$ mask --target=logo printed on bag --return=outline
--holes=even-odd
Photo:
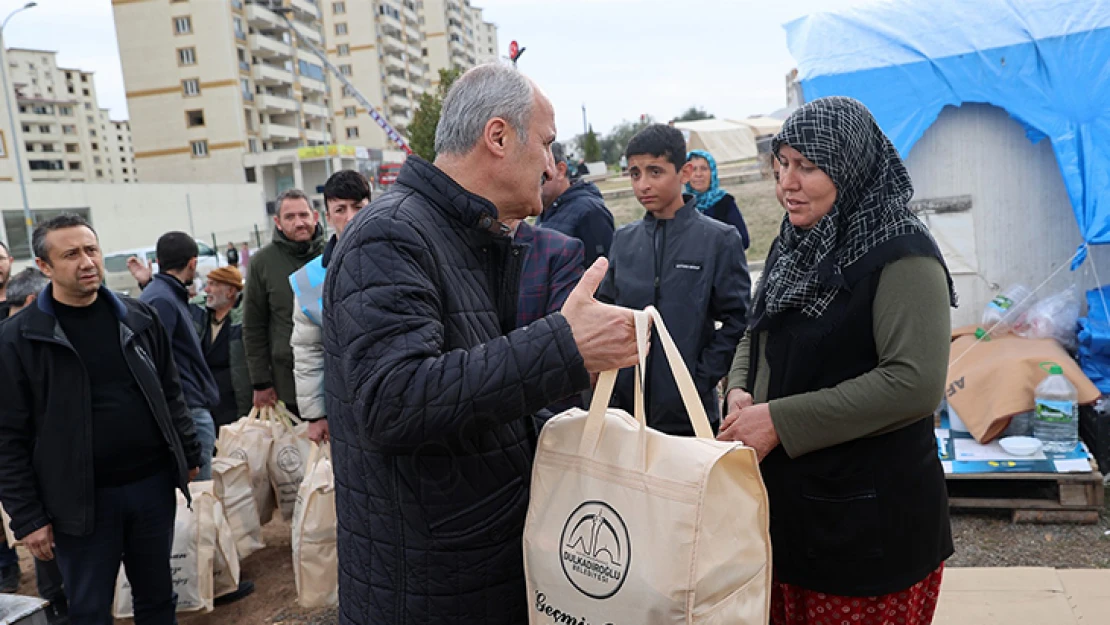
[[[277,462],[279,468],[283,471],[289,474],[293,474],[299,471],[302,466],[302,459],[299,450],[293,446],[286,446],[278,453]]]
[[[628,530],[621,516],[608,504],[598,501],[587,501],[574,510],[566,521],[560,541],[561,563],[565,575],[572,585],[586,596],[596,599],[606,599],[616,594],[624,583],[631,557],[631,548]]]
[[[242,448],[236,448],[228,454],[229,457],[242,460],[247,462],[248,459],[246,451]]]

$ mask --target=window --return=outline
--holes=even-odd
[[[72,73],[67,71],[66,73],[65,71],[65,78],[68,80],[72,80]]]
[[[258,140],[254,138],[250,138],[248,144],[249,142],[249,151],[252,153],[259,153],[259,147]]]
[[[204,157],[208,156],[208,144],[206,140],[193,141],[191,144],[192,153],[194,157]]]
[[[349,56],[350,52],[349,44],[339,44],[337,47],[337,55],[342,57],[343,56]]]
[[[91,146],[90,146],[92,150],[98,150],[99,148],[98,144],[94,142],[95,143],[91,143]]]
[[[84,105],[85,109],[88,110],[92,110],[93,108],[91,103],[89,102],[85,102]]]
[[[73,86],[69,86],[67,89],[68,93],[71,94],[75,94],[75,90]]]
[[[352,106],[344,107],[344,114],[345,118],[354,118],[357,114],[356,107]]]
[[[79,162],[68,162],[69,170],[74,171],[80,171],[81,169],[81,163]]]
[[[347,127],[346,130],[346,137],[349,139],[354,139],[359,137],[359,127]]]
[[[346,97],[353,97],[353,92],[350,86],[345,85],[343,89],[343,96]]]
[[[120,146],[119,151],[121,152],[125,152],[125,148],[124,146]],[[122,162],[126,159],[121,158],[121,162]]]
[[[251,92],[249,80],[246,78],[240,78],[241,86],[241,91],[243,96],[245,100],[252,101],[254,100],[254,94]]]
[[[101,162],[101,157],[99,156],[94,156],[93,159],[94,164],[100,164]]]
[[[123,136],[121,135],[117,135],[117,140],[121,142],[123,141]]]
[[[65,151],[68,153],[79,153],[79,144],[65,144]]]
[[[199,81],[196,79],[188,79],[182,81],[182,88],[184,96],[196,96],[200,94],[200,90]]]
[[[43,144],[42,145],[42,151],[45,152],[54,152],[54,145],[49,143],[45,143]]]
[[[205,125],[204,110],[187,110],[185,113],[188,128],[203,126]],[[120,150],[121,152],[125,151],[121,145]]]
[[[42,133],[50,133],[51,131],[51,126],[47,125],[39,125],[39,132]]]
[[[70,106],[60,106],[59,109],[60,114],[64,116],[73,116],[73,108]]]
[[[95,171],[97,176],[98,177],[102,178],[104,176],[103,172],[104,171],[99,169]]]
[[[352,68],[350,64],[345,64],[339,66],[340,73],[345,76],[349,76],[352,75]]]
[[[177,50],[178,58],[178,63],[183,66],[196,64],[196,57],[195,48],[190,47],[188,48],[181,48]]]
[[[94,118],[92,116],[88,116],[87,119],[88,123],[90,124],[94,124],[95,122]]]
[[[345,14],[345,2],[333,2],[332,5],[333,14]]]
[[[188,16],[182,16],[173,18],[174,26],[174,31],[176,35],[189,34],[192,32],[191,18]]]
[[[347,35],[348,31],[347,23],[335,23],[335,35]]]
[[[34,144],[33,144],[29,142],[25,143],[25,151],[30,152],[34,152]]]
[[[233,19],[234,30],[236,38],[241,41],[246,41],[246,31],[244,30],[241,18],[235,16]]]
[[[98,135],[97,134],[95,130],[90,130],[89,135],[94,138]]]
[[[29,125],[24,124],[23,126],[22,124],[22,131],[25,133],[30,133],[31,131],[31,126]]]
[[[122,173],[124,174],[128,174],[129,172],[128,168],[122,168]]]
[[[82,74],[81,77],[81,82],[86,83],[87,83],[89,78],[89,74]]]

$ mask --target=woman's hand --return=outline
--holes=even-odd
[[[730,413],[722,427],[717,439],[721,441],[731,441],[740,442],[755,449],[761,462],[780,442],[772,420],[768,404],[751,405],[741,408],[736,414],[732,413],[732,405],[733,396],[739,389],[729,392],[729,405]]]
[[[725,420],[722,424],[721,430],[726,429],[737,417],[742,409],[752,406],[754,403],[752,396],[744,390],[739,388],[736,388],[728,392],[726,399],[726,416]]]

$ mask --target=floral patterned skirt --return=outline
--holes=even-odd
[[[921,581],[902,591],[876,597],[846,597],[816,592],[788,584],[780,583],[776,576],[772,585],[771,608],[771,625],[929,625],[932,621],[938,600],[944,565],[943,564]]]

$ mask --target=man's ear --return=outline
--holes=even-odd
[[[556,166],[557,172],[559,177],[564,178],[568,178],[568,167],[566,162],[559,162]]]
[[[688,162],[683,165],[683,167],[677,172],[679,173],[681,182],[684,184],[688,183],[692,179],[693,167],[692,163]]]
[[[506,144],[509,133],[509,126],[502,118],[494,117],[488,121],[484,129],[483,136],[483,142],[486,148],[493,154],[499,157],[505,157],[508,153],[508,147]]]
[[[188,268],[191,270],[195,270],[199,261],[199,257],[195,257],[190,260],[188,264]]]
[[[49,261],[36,257],[35,260],[36,265],[43,273],[47,277],[51,279],[53,278],[52,271],[52,267]]]

